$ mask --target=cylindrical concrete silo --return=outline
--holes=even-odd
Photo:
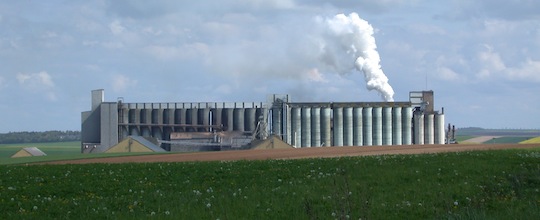
[[[321,117],[320,112],[321,114],[321,108],[319,107],[313,107],[311,110],[311,145],[316,147],[320,147],[321,145]]]
[[[382,145],[382,131],[383,133],[382,126],[382,107],[373,107],[373,119],[372,123],[373,129],[373,145],[378,146]]]
[[[244,127],[245,131],[253,132],[255,130],[256,124],[256,109],[254,108],[246,108],[245,111],[245,123]]]
[[[302,116],[301,129],[301,134],[302,132],[301,139],[302,143],[301,144],[302,147],[311,147],[311,108],[307,107],[303,107],[301,112]]]
[[[152,109],[151,112],[151,124],[158,124],[162,122],[159,120],[162,113],[162,110],[160,109]]]
[[[392,107],[383,107],[382,114],[382,145],[392,145],[393,134],[392,114]]]
[[[191,109],[187,109],[186,114],[187,123],[190,125],[192,125],[186,130],[192,132],[193,132],[197,131],[198,119],[198,109],[196,108],[189,108]]]
[[[291,143],[292,141],[292,137],[291,139],[292,133],[292,125],[291,111],[291,107],[288,105],[284,105],[284,108],[282,112],[282,132],[283,134],[281,139],[287,143]]]
[[[150,124],[151,122],[151,109],[141,109],[140,114],[141,114],[140,117],[141,119],[140,120],[142,124]]]
[[[282,109],[278,107],[273,107],[272,110],[272,133],[277,136],[282,137],[282,128],[281,130],[282,123],[281,118],[282,120]]]
[[[222,108],[213,108],[212,110],[211,108],[212,118],[212,125],[218,126],[222,126],[223,125],[222,118]],[[217,129],[220,130],[222,129]]]
[[[233,124],[233,130],[236,131],[244,131],[244,108],[235,108],[234,110],[234,114],[233,119],[234,117]]]
[[[210,109],[208,108],[202,108],[198,110],[198,125],[203,125],[203,127],[199,128],[198,131],[203,132],[208,132],[210,131],[209,127],[210,123]]]
[[[233,131],[234,128],[233,123],[234,125],[233,115],[234,109],[232,108],[224,108],[222,112],[222,121],[224,125],[224,129],[227,131]]]
[[[333,112],[333,146],[343,146],[343,108],[341,107],[334,107]]]
[[[435,144],[444,144],[445,142],[445,121],[444,114],[436,114],[435,117],[435,126],[435,132],[434,136],[435,140],[434,139]]]
[[[171,125],[174,124],[174,109],[164,109],[163,114],[163,119],[162,123],[167,125]]]
[[[402,145],[402,109],[403,108],[395,106],[397,107],[393,107],[392,112],[392,145]]]
[[[292,145],[296,147],[301,147],[301,140],[302,132],[301,125],[302,121],[301,112],[301,108],[299,107],[295,107],[291,109],[291,131],[292,129],[291,140],[292,138],[291,145]]]
[[[135,109],[130,109],[128,113],[128,123],[133,124],[131,123],[136,124],[140,123],[140,119],[137,116],[139,115],[139,111],[141,110]]]
[[[140,134],[138,128],[140,126],[136,125],[140,123],[140,118],[138,117],[140,109],[130,109],[128,113],[128,123],[132,124],[136,124],[134,125],[130,125],[128,129],[129,133],[129,135],[135,136],[139,136]]]
[[[425,128],[424,135],[424,144],[434,144],[434,114],[426,114],[424,117],[424,130]]]
[[[414,126],[413,124],[414,130],[414,144],[421,145],[425,144],[424,143],[424,114],[420,113],[415,113],[414,116]]]
[[[123,109],[119,109],[119,123],[129,123],[129,109],[125,108],[121,108]]]
[[[354,107],[353,110],[353,146],[362,146],[363,144],[363,128],[362,111],[362,107]]]
[[[140,113],[141,120],[140,118],[141,124],[143,124],[145,125],[141,125],[140,130],[141,128],[141,135],[145,137],[150,137],[151,135],[151,131],[149,126],[147,125],[151,123],[151,110],[149,109],[141,109]]]
[[[174,122],[175,124],[180,125],[186,125],[187,123],[186,117],[187,113],[187,109],[176,109],[175,111]],[[183,127],[178,127],[174,129],[179,132],[186,131],[186,127],[182,126]]]
[[[353,146],[353,108],[351,107],[346,107],[344,108],[343,109],[343,145],[346,146]]]
[[[328,107],[325,107],[321,108],[321,141],[323,146],[332,146],[331,131],[331,109]]]
[[[373,108],[371,107],[364,107],[362,112],[363,130],[363,145],[366,146],[372,146],[373,144],[373,129],[372,125],[373,120],[372,115]]]
[[[147,123],[147,118],[146,109],[138,109],[138,113],[137,118],[138,116],[138,122],[139,120],[140,124],[147,124],[148,122]]]
[[[402,110],[402,144],[405,145],[411,145],[412,143],[412,122],[413,118],[412,107],[408,106],[410,107],[403,107]]]

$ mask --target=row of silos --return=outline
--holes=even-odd
[[[171,132],[201,132],[224,131],[253,132],[260,118],[266,118],[266,112],[262,105],[250,104],[242,104],[246,107],[229,107],[225,104],[220,104],[216,103],[212,105],[208,104],[202,108],[195,106],[191,107],[184,104],[167,103],[161,104],[155,104],[134,103],[119,108],[119,120],[120,140],[130,135],[139,136],[150,136],[159,139],[167,139]]]
[[[301,104],[290,103],[287,109],[278,113],[284,117],[271,117],[278,119],[280,124],[273,120],[274,132],[281,128],[283,132],[283,139],[295,147],[338,146],[361,146],[384,145],[403,145],[412,144],[411,129],[412,131],[412,107],[404,105],[388,106],[366,105],[367,106],[355,105],[335,105],[329,104],[325,106],[311,106],[305,103]],[[281,127],[275,130],[275,126]]]
[[[419,111],[414,113],[413,122],[414,120],[414,144],[445,144],[445,126],[444,128],[445,121],[444,114],[436,112],[431,113],[427,113]]]

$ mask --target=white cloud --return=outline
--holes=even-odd
[[[55,84],[50,76],[47,72],[43,71],[38,73],[28,73],[30,74],[22,73],[17,73],[16,78],[19,84],[24,89],[36,93],[40,93],[45,96],[48,100],[52,101],[56,101],[57,99],[56,93],[54,92]]]
[[[232,90],[231,86],[229,85],[223,84],[218,86],[214,89],[218,92],[224,94],[231,94]]]
[[[153,45],[145,47],[144,51],[159,59],[164,60],[173,60],[180,59],[193,58],[205,55],[209,52],[209,46],[203,43],[193,43],[189,44],[185,44],[180,46],[169,46]]]
[[[329,82],[324,77],[319,71],[317,68],[313,68],[308,70],[305,72],[306,77],[311,81],[318,82]]]
[[[444,79],[442,80],[454,81],[458,80],[460,78],[459,74],[454,71],[451,69],[447,67],[439,67],[437,70],[437,74],[439,78]]]
[[[526,80],[534,81],[536,82],[540,82],[540,61],[528,59],[518,67],[516,68],[510,68],[505,72],[507,77],[511,79]]]
[[[295,2],[292,0],[244,0],[242,3],[251,5],[252,6],[259,9],[269,8],[278,9],[290,9],[295,7]]]
[[[478,57],[482,65],[478,75],[481,78],[491,78],[502,77],[509,80],[516,81],[529,81],[540,82],[540,61],[529,58],[527,57],[525,61],[513,66],[511,66],[505,63],[498,52],[497,52],[490,46],[486,44],[486,51],[483,51],[478,54]]]
[[[109,28],[111,32],[115,35],[119,35],[119,34],[123,33],[126,28],[123,26],[121,24],[119,20],[116,20],[109,24]]]
[[[486,51],[482,51],[478,53],[478,58],[482,65],[483,65],[482,68],[477,75],[480,78],[487,78],[502,71],[506,69],[506,65],[505,64],[498,53],[494,50],[492,46],[488,45],[484,45],[486,49]]]
[[[130,78],[124,75],[114,75],[112,79],[112,89],[116,92],[123,92],[127,90],[128,88],[135,87],[137,84],[137,80],[133,79]]]
[[[28,88],[54,88],[55,85],[51,77],[48,73],[43,71],[44,72],[26,74],[24,73],[17,73],[16,77],[20,85],[22,85]]]
[[[414,32],[418,33],[432,35],[430,34],[441,35],[447,34],[447,31],[443,28],[439,26],[426,24],[422,24],[416,23],[418,24],[413,24],[409,26],[409,29],[413,31]]]

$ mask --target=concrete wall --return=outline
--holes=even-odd
[[[100,108],[101,118],[100,131],[101,135],[100,139],[101,145],[97,152],[102,152],[115,145],[118,144],[118,131],[119,127],[118,126],[118,105],[115,101],[114,103],[102,103]]]

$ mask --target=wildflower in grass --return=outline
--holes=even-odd
[[[207,203],[206,206],[208,208],[212,207],[211,206],[211,203]]]
[[[167,211],[165,211],[165,215],[170,215],[170,213],[167,209]]]
[[[37,206],[33,206],[33,210],[37,210],[39,208]]]
[[[154,216],[156,214],[153,210],[151,213],[151,216]]]

